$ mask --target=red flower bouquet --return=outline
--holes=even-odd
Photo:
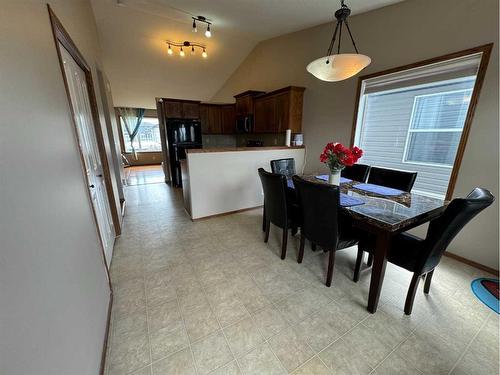
[[[351,166],[356,163],[363,154],[363,151],[356,146],[350,149],[346,147],[339,143],[328,143],[325,147],[320,157],[320,161],[326,164],[329,168],[332,173],[337,173],[343,169],[347,166]]]

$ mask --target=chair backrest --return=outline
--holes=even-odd
[[[415,180],[417,176],[417,172],[412,172],[390,169],[375,167],[371,167],[368,178],[368,183],[379,185],[392,188],[401,190],[406,192],[410,192],[414,184]]]
[[[290,178],[294,175],[296,174],[295,166],[295,162],[293,158],[286,158],[284,159],[271,160],[271,163],[270,161],[272,173],[280,174],[284,175],[288,178]]]
[[[288,222],[288,210],[286,196],[287,181],[285,176],[281,174],[270,173],[259,167],[258,171],[264,193],[264,201],[266,218],[279,227],[284,228]]]
[[[298,193],[300,207],[302,214],[302,222],[301,233],[310,241],[326,250],[335,250],[338,243],[338,210],[340,199],[340,191],[338,186],[318,183],[307,181],[298,176],[293,176],[294,185]]]
[[[353,164],[355,165],[345,167],[341,172],[341,176],[350,179],[354,181],[365,183],[367,178],[370,170],[370,166],[369,165],[361,164]]]
[[[450,243],[466,224],[470,221],[483,210],[494,202],[495,198],[489,191],[481,188],[476,188],[465,198],[456,198],[451,201],[441,216],[435,219],[430,222],[426,238],[424,243],[425,251],[422,252],[422,257],[417,264],[417,267],[424,273],[429,271],[436,267],[440,260],[442,255]]]

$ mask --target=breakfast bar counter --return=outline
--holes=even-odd
[[[257,170],[262,167],[270,172],[270,161],[275,159],[294,158],[298,174],[302,171],[305,160],[305,146],[299,146],[293,147],[277,146],[275,147],[243,147],[191,149],[186,151],[186,161],[183,166],[183,185],[186,210],[193,220],[262,206],[263,202],[263,193]]]

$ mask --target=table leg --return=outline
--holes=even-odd
[[[374,250],[374,262],[372,270],[370,285],[368,304],[368,311],[371,313],[375,313],[377,309],[381,290],[383,283],[387,261],[387,252],[390,246],[391,238],[391,234],[387,232],[379,232],[376,237],[376,246]]]

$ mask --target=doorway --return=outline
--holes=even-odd
[[[100,127],[99,117],[92,79],[92,74],[89,66],[49,6],[49,11],[59,60],[62,72],[73,121],[78,148],[81,157],[84,180],[93,212],[101,244],[105,263],[108,269],[111,262],[115,236],[120,233],[120,223],[111,182],[111,178],[103,138]]]

